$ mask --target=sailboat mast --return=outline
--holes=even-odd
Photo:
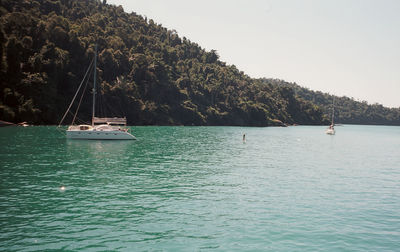
[[[93,95],[92,116],[92,126],[94,126],[95,109],[95,104],[96,88],[96,78],[97,62],[97,43],[95,46],[95,50],[94,67],[94,77],[93,92],[92,90]]]
[[[332,125],[334,125],[334,104],[335,98],[333,98],[332,111]]]

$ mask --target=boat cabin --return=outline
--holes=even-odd
[[[99,124],[117,125],[121,125],[126,126],[127,124],[127,122],[126,117],[120,118],[116,117],[110,118],[106,117],[106,118],[93,117],[93,123],[94,125]]]

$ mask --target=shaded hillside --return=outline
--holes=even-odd
[[[261,79],[262,82],[288,88],[292,88],[296,94],[297,98],[309,101],[321,107],[327,117],[331,116],[333,98],[335,101],[335,120],[337,123],[350,124],[364,124],[387,125],[400,125],[400,108],[387,108],[380,104],[369,104],[365,101],[360,102],[345,96],[339,97],[318,91],[314,91],[300,86],[294,83],[289,83],[281,80],[273,79]]]
[[[250,78],[235,67],[219,60],[216,50],[207,51],[184,37],[179,37],[176,32],[134,13],[125,13],[122,7],[107,5],[106,1],[84,0],[1,0],[0,37],[1,66],[0,71],[1,84],[0,89],[0,119],[14,122],[25,121],[38,124],[54,124],[58,122],[75,92],[94,54],[94,45],[98,44],[98,66],[99,100],[112,105],[115,110],[109,110],[99,107],[98,115],[105,111],[109,115],[127,115],[129,125],[239,125],[262,126],[273,125],[277,119],[287,123],[312,124],[321,124],[324,120],[322,110],[309,101],[295,96],[292,88],[270,84],[266,85],[261,81]],[[80,118],[87,121],[91,104],[89,99],[82,104]]]

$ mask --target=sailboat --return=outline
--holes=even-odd
[[[103,118],[95,116],[96,100],[96,74],[97,52],[97,44],[95,47],[95,54],[94,59],[90,65],[85,75],[84,79],[85,79],[93,63],[94,80],[93,83],[93,92],[92,117],[92,121],[91,125],[88,124],[74,125],[75,115],[72,123],[66,131],[66,137],[69,139],[82,139],[105,140],[136,140],[135,136],[129,133],[126,127],[127,123],[126,117],[121,118],[115,117],[103,117]],[[84,81],[83,79],[69,107],[65,113],[59,125],[60,126],[70,109]]]
[[[331,135],[335,135],[334,122],[334,101],[333,99],[332,108],[332,116],[331,123],[329,127],[326,131],[326,134]]]

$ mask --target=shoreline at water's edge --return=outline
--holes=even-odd
[[[257,126],[251,125],[177,125],[179,124],[173,125],[167,125],[159,124],[161,125],[154,124],[150,124],[146,125],[142,124],[138,125],[127,125],[127,127],[253,127],[251,128],[263,127],[267,128],[268,127],[283,127],[281,128],[287,127],[308,126],[329,126],[329,124],[296,124],[274,125]],[[26,125],[18,124],[11,124],[9,125],[0,125],[0,128],[6,127],[17,126],[21,126],[25,127],[27,126],[31,127],[34,126],[53,126],[57,127],[60,125],[52,124],[24,124]],[[338,127],[351,125],[356,126],[390,126],[399,127],[400,125],[380,124],[336,124],[334,125]],[[62,125],[59,127],[67,127],[71,125],[69,125]]]

